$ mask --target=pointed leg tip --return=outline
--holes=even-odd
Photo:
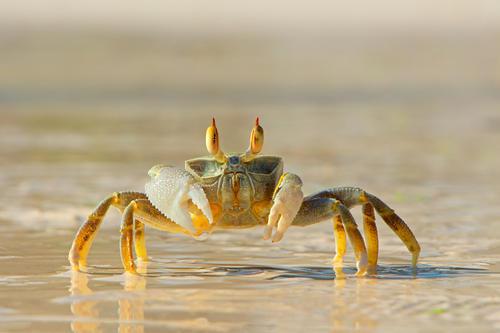
[[[344,266],[343,263],[343,259],[344,258],[335,256],[332,261],[332,264],[334,268],[342,268]]]
[[[340,267],[334,267],[335,279],[337,280],[341,279],[345,279],[346,277],[344,272],[342,268]]]
[[[358,269],[358,270],[355,275],[357,277],[363,277],[367,275],[367,270],[365,269]]]
[[[357,271],[356,276],[358,277],[367,275],[368,263],[366,255],[363,254],[360,259],[357,263],[356,265],[358,270]]]
[[[71,252],[68,256],[68,259],[69,263],[73,269],[74,267],[78,268],[78,259],[74,257],[72,253]]]
[[[417,264],[419,259],[419,253],[413,253],[412,258],[412,266],[415,270],[417,268]]]
[[[376,275],[377,273],[377,265],[369,265],[367,271],[367,275]]]
[[[279,242],[283,237],[284,235],[285,234],[278,231],[274,236],[272,240],[273,243]]]
[[[264,239],[262,240],[269,240],[272,234],[273,227],[268,224],[268,225],[265,226],[264,233],[262,238]]]
[[[136,276],[138,275],[137,271],[135,267],[131,268],[128,268],[130,269],[124,271],[123,275],[126,276]]]

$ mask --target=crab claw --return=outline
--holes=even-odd
[[[298,176],[292,174],[286,173],[281,178],[275,190],[273,197],[273,202],[268,219],[268,223],[265,228],[263,239],[266,240],[270,238],[274,227],[276,230],[271,242],[277,242],[281,240],[289,226],[291,225],[299,210],[303,199],[303,194],[301,188],[302,182]]]
[[[150,202],[163,214],[169,219],[192,232],[196,231],[194,226],[188,209],[191,201],[203,214],[212,225],[213,223],[213,218],[208,200],[202,188],[188,172],[182,169],[174,167],[162,165],[157,165],[150,169],[148,173],[151,179],[145,186],[145,192]]]

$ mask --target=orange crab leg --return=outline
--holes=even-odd
[[[333,218],[333,227],[335,242],[336,249],[336,253],[334,258],[333,263],[335,267],[343,267],[343,259],[345,255],[347,242],[346,241],[346,234],[342,222],[340,215],[338,215]]]
[[[79,229],[72,244],[68,257],[73,270],[78,270],[82,267],[86,266],[87,257],[95,237],[104,217],[110,206],[114,206],[121,210],[122,210],[133,200],[146,198],[145,194],[136,192],[117,192],[103,200],[89,216],[84,224]]]
[[[370,273],[376,272],[378,257],[378,234],[377,227],[375,221],[375,214],[373,206],[369,203],[364,204],[362,209],[363,213],[363,229],[367,246],[368,258],[368,269]]]
[[[136,254],[139,259],[143,261],[148,261],[147,251],[145,241],[145,236],[144,232],[145,226],[140,220],[136,219],[134,221],[134,245]]]

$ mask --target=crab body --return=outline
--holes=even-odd
[[[269,156],[260,156],[248,162],[244,162],[240,156],[244,154],[228,154],[227,163],[220,164],[211,157],[205,157],[192,159],[185,162],[185,168],[202,187],[205,193],[213,213],[215,226],[221,228],[240,228],[251,227],[267,223],[267,219],[272,203],[272,197],[275,187],[283,173],[283,163],[281,157]]]
[[[121,238],[120,243],[122,262],[126,272],[135,273],[134,251],[139,260],[148,261],[144,235],[145,225],[171,233],[182,233],[194,237],[220,229],[248,228],[261,225],[265,227],[263,240],[271,239],[274,243],[280,241],[290,226],[306,226],[328,220],[333,220],[336,252],[333,262],[336,274],[340,274],[346,249],[347,239],[352,243],[359,275],[376,272],[378,256],[378,238],[375,216],[376,211],[409,249],[412,255],[412,265],[416,266],[421,248],[411,230],[393,210],[377,197],[359,188],[353,187],[342,187],[330,188],[305,197],[302,192],[302,182],[299,176],[284,171],[282,157],[259,155],[263,145],[264,134],[257,118],[250,137],[250,145],[244,153],[225,153],[220,149],[218,132],[214,119],[206,131],[206,143],[210,156],[186,160],[184,169],[163,165],[154,166],[149,172],[150,180],[146,183],[144,192],[116,192],[102,201],[77,232],[68,256],[73,269],[78,270],[86,266],[86,259],[96,233],[109,207],[114,206],[122,211]],[[364,240],[349,209],[357,205],[362,205]]]

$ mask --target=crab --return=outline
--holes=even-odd
[[[260,155],[264,140],[264,132],[257,119],[251,132],[249,148],[243,153],[225,153],[220,149],[218,129],[214,118],[206,133],[206,144],[209,156],[186,160],[184,169],[172,166],[156,165],[149,170],[150,181],[146,183],[144,192],[116,192],[104,199],[88,217],[76,234],[68,258],[73,270],[85,269],[89,251],[101,223],[110,206],[118,208],[122,213],[120,246],[122,262],[125,272],[137,273],[133,250],[139,261],[148,261],[144,232],[145,226],[172,233],[178,233],[195,237],[221,229],[237,229],[264,226],[263,239],[279,243],[290,226],[306,226],[332,219],[336,251],[333,261],[334,268],[342,268],[348,238],[354,251],[358,276],[375,273],[378,259],[378,235],[375,217],[375,210],[407,247],[412,256],[412,264],[415,269],[420,252],[420,246],[413,233],[401,218],[390,207],[377,197],[358,187],[334,187],[303,197],[301,177],[285,171],[282,157]],[[361,205],[363,214],[363,228],[366,244],[350,211],[355,205]]]

